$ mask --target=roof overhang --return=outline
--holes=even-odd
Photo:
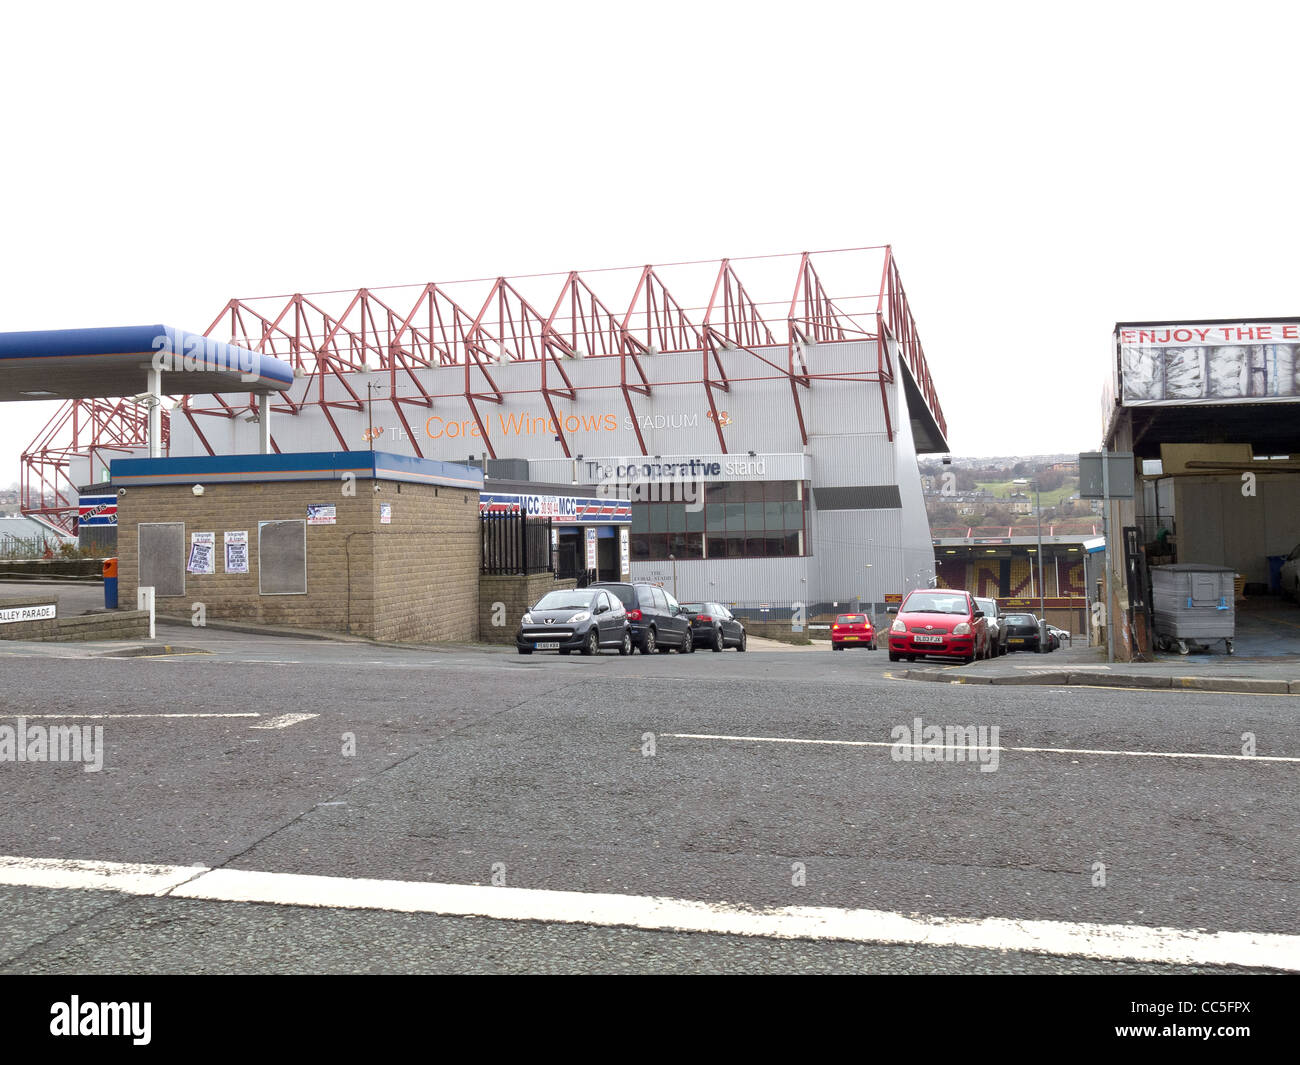
[[[944,433],[930,408],[905,359],[899,356],[893,361],[900,368],[916,454],[948,453],[949,446]]]
[[[0,333],[0,402],[129,397],[148,390],[150,370],[161,370],[161,395],[176,395],[241,392],[262,393],[287,390],[294,381],[292,368],[282,360],[164,325],[154,325]]]

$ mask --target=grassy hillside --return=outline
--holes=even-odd
[[[1036,500],[1031,488],[1015,485],[1011,480],[1003,482],[977,482],[978,487],[989,492],[997,498],[1006,498],[1018,491],[1024,492],[1029,498],[1032,506]],[[1043,508],[1056,505],[1067,499],[1078,490],[1077,480],[1067,480],[1061,487],[1041,493],[1041,504]]]

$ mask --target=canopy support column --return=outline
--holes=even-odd
[[[148,373],[148,428],[147,437],[149,458],[162,458],[162,373],[161,369],[151,368]]]
[[[264,454],[271,454],[271,444],[270,417],[271,412],[270,393],[263,393],[257,396],[258,407],[259,453]]]

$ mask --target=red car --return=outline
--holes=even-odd
[[[864,646],[874,651],[876,647],[874,630],[870,620],[865,614],[840,614],[831,626],[831,648],[838,651],[846,647]]]
[[[905,658],[909,661],[928,656],[960,658],[967,663],[989,655],[989,633],[983,614],[969,593],[961,590],[926,589],[911,591],[899,608],[890,607],[889,612],[897,615],[891,626],[889,636],[889,657],[892,662]]]

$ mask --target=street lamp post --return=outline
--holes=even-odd
[[[1034,484],[1037,516],[1037,549],[1038,577],[1040,604],[1040,617],[1039,650],[1043,650],[1046,634],[1045,595],[1043,560],[1041,489],[1039,482],[1035,480]]]

